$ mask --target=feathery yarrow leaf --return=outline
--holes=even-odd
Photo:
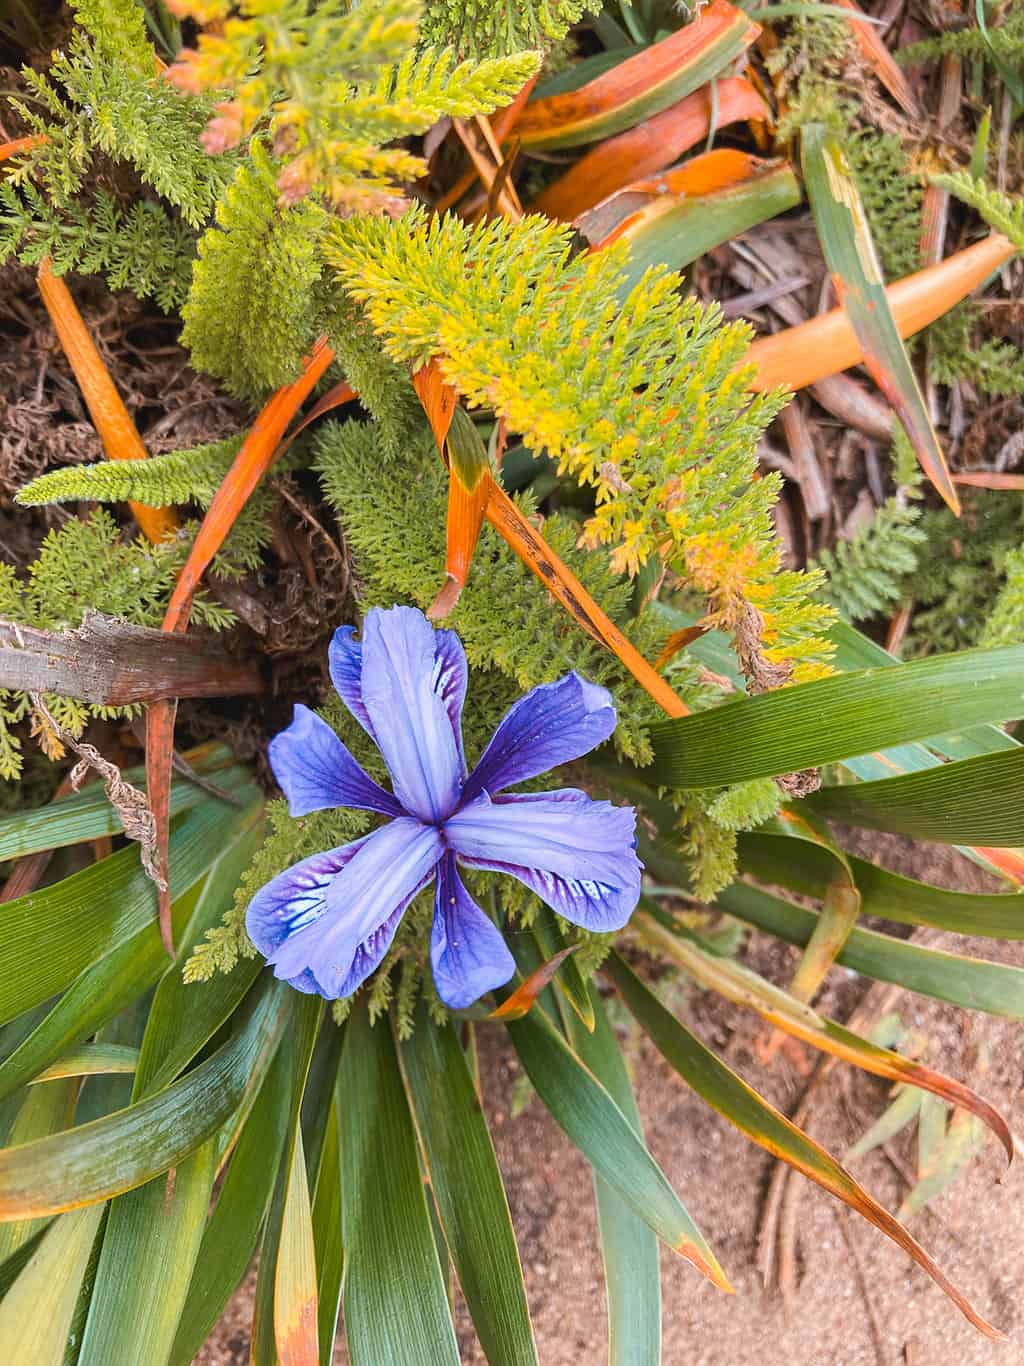
[[[438,354],[446,378],[471,404],[493,409],[534,451],[547,451],[563,472],[596,489],[597,509],[585,528],[586,545],[612,545],[612,568],[632,574],[657,552],[674,572],[699,587],[709,600],[709,624],[733,630],[754,606],[762,615],[764,652],[772,660],[797,659],[795,678],[819,674],[830,649],[821,637],[832,611],[809,599],[820,577],[782,571],[770,513],[780,490],[777,476],[755,479],[757,439],[785,401],[781,394],[751,395],[743,361],[751,333],[744,324],[723,324],[718,308],[678,297],[679,276],[656,267],[620,302],[624,247],[571,258],[572,231],[536,216],[472,227],[451,216],[430,219],[418,207],[399,220],[363,216],[331,225],[324,249],[348,293],[361,303],[390,356],[416,367]]]
[[[1024,198],[1013,198],[986,184],[983,180],[974,178],[967,171],[958,171],[954,173],[932,176],[932,182],[971,207],[996,231],[1008,238],[1018,251],[1024,252]]]

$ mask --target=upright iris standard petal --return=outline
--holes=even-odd
[[[344,703],[353,716],[372,738],[376,740],[374,730],[362,698],[362,644],[355,639],[355,627],[344,626],[336,629],[329,646],[328,655],[329,668],[333,685]]]
[[[460,1009],[470,1005],[487,992],[509,981],[515,971],[515,962],[499,930],[472,898],[459,876],[454,855],[448,851],[438,864],[434,916],[431,933],[430,954],[434,980],[439,996],[451,1008]]]
[[[457,730],[462,692],[457,676],[466,672],[461,645],[451,632],[437,633],[419,610],[398,607],[385,612],[371,612],[366,619],[363,636],[361,694],[378,743],[392,777],[395,794],[409,814],[429,823],[440,822],[454,810],[460,799],[464,770]]]
[[[503,796],[493,801],[483,795],[454,814],[444,825],[445,838],[463,863],[511,874],[527,885],[561,916],[588,929],[603,932],[623,927],[638,902],[642,867],[634,851],[635,811],[595,801],[579,790],[565,789],[552,793]]]
[[[290,816],[297,818],[319,810],[342,807],[370,810],[389,816],[398,816],[404,813],[397,799],[369,777],[328,724],[303,704],[296,704],[292,724],[272,740],[269,747],[269,759],[276,779],[288,801]]]
[[[315,854],[293,865],[260,889],[249,904],[246,914],[246,931],[261,955],[272,961],[277,950],[294,934],[316,923],[326,912],[326,893],[328,886],[367,841],[368,836],[341,847]],[[307,993],[319,991],[316,980],[307,969],[288,979],[290,984]]]
[[[439,831],[408,817],[400,817],[371,834],[323,890],[324,910],[312,923],[296,929],[268,956],[278,977],[289,980],[308,970],[313,974],[321,994],[330,999],[341,997],[354,970],[358,972],[359,951],[376,966],[388,946],[402,913],[416,894],[429,882],[444,848]]]
[[[573,671],[556,682],[536,687],[514,704],[506,714],[464,786],[463,801],[468,801],[485,791],[494,794],[581,756],[606,740],[615,729],[616,716],[610,693],[606,689],[590,683]]]

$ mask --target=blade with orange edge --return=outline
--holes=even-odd
[[[522,982],[502,1003],[484,1018],[494,1020],[517,1020],[525,1017],[533,1007],[541,993],[552,983],[559,968],[580,945],[573,944],[557,952],[528,975]]]
[[[661,113],[717,76],[753,42],[762,30],[741,10],[723,0],[713,0],[695,20],[578,89],[540,99],[528,105],[515,127],[524,151],[571,147],[600,141]]]
[[[671,107],[595,147],[541,193],[530,206],[531,210],[568,223],[635,180],[660,172],[709,135],[713,104],[707,87],[693,92]],[[741,121],[767,121],[771,115],[765,102],[746,77],[729,77],[717,83],[717,128]]]
[[[0,144],[0,163],[18,154],[31,150],[47,141],[45,135],[37,134],[20,137]]]
[[[680,271],[709,250],[762,222],[792,208],[801,201],[801,190],[792,167],[784,159],[764,160],[740,151],[725,148],[703,154],[656,178],[636,181],[577,219],[576,227],[597,251],[624,240],[629,246],[621,292],[633,288],[648,267],[661,264]]]
[[[335,357],[324,336],[316,342],[299,378],[277,390],[259,414],[208,509],[176,585],[161,628],[167,632],[182,632],[187,629],[194,596],[200,579],[227,536],[236,519],[281,448],[282,437],[293,417]],[[156,867],[165,886],[159,889],[158,910],[161,935],[170,955],[174,956],[167,885],[170,797],[176,700],[165,700],[149,706],[146,719],[146,761],[147,793],[156,824]],[[345,399],[355,396],[345,385]]]
[[[932,1258],[892,1214],[883,1208],[830,1153],[761,1097],[676,1019],[618,956],[613,954],[607,970],[631,1012],[670,1065],[705,1101],[754,1142],[794,1168],[870,1221],[914,1259],[949,1297],[970,1322],[985,1335],[999,1341],[1004,1335],[987,1322],[952,1284]]]
[[[744,361],[757,367],[751,385],[757,392],[781,387],[798,390],[863,362],[864,356],[860,341],[843,307],[753,343]],[[904,339],[920,331],[959,303],[1016,254],[1016,249],[1006,237],[996,233],[947,258],[940,264],[920,271],[888,286],[884,292],[900,336]]]
[[[40,265],[37,277],[40,293],[63,350],[68,359],[108,458],[112,460],[148,459],[148,451],[119,393],[64,280],[53,274],[50,258],[46,256]],[[153,508],[130,502],[131,512],[143,533],[152,544],[164,541],[176,533],[179,524],[173,510]]]
[[[960,504],[929,409],[889,306],[880,265],[857,185],[839,140],[823,124],[809,123],[801,129],[802,162],[805,184],[819,239],[837,293],[861,345],[865,365],[901,421],[925,474],[953,512],[959,516]]]

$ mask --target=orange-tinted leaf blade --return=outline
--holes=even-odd
[[[986,1321],[956,1289],[926,1251],[829,1153],[760,1097],[669,1013],[618,957],[613,954],[608,969],[624,1000],[664,1057],[690,1086],[750,1139],[796,1169],[865,1217],[901,1247],[930,1275],[975,1327],[993,1340],[1005,1336]]]
[[[611,136],[669,108],[716,76],[757,38],[761,30],[747,15],[724,0],[713,0],[693,22],[614,67],[581,88],[532,102],[518,120],[515,131],[525,150],[578,146]]]
[[[533,971],[527,977],[507,998],[504,1002],[486,1017],[490,1019],[515,1020],[525,1017],[533,1007],[541,993],[550,985],[561,965],[580,945],[574,944],[559,951]]]
[[[656,174],[706,138],[710,128],[711,102],[709,91],[705,88],[695,91],[671,107],[593,148],[537,197],[529,208],[567,223],[637,179]],[[717,127],[745,120],[766,121],[770,115],[764,100],[745,77],[729,77],[717,83]]]
[[[887,49],[879,32],[873,24],[864,22],[852,22],[850,26],[862,54],[881,82],[908,116],[915,119],[921,119],[920,106],[903,72]],[[863,15],[863,11],[855,0],[835,0],[842,6],[857,15]]]

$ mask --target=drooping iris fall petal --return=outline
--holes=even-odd
[[[473,899],[459,876],[454,855],[449,852],[444,855],[437,867],[435,906],[430,943],[430,957],[435,984],[442,999],[453,1008],[464,1008],[492,989],[509,981],[515,971],[515,962],[499,930]]]

